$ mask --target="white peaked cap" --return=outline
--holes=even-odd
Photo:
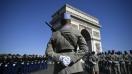
[[[71,19],[71,15],[68,13],[64,13],[64,19]]]

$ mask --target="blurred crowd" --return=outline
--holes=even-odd
[[[104,52],[96,54],[94,53],[96,52],[92,52],[90,56],[89,55],[85,61],[85,70],[88,71],[89,74],[132,74],[132,50],[128,51],[120,52],[122,51],[116,51],[116,52],[113,50],[111,50],[107,52]]]
[[[35,71],[47,69],[47,58],[45,56],[37,55],[29,55],[23,54],[25,55],[13,54],[0,54],[0,74],[27,74]]]
[[[128,51],[123,51],[125,52],[110,50],[106,52],[100,52],[102,53],[95,54],[95,52],[91,52],[89,56],[88,56],[83,60],[85,61],[83,65],[84,65],[84,68],[87,73],[88,74],[132,74],[132,50]],[[52,59],[50,58],[45,57],[47,56],[37,55],[29,55],[23,54],[25,55],[13,54],[0,54],[0,74],[27,74],[35,71],[44,70],[48,68],[48,66],[47,62],[49,62],[49,59]]]

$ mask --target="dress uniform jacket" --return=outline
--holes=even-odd
[[[46,54],[51,57],[53,57],[51,58],[55,61],[54,68],[54,74],[69,74],[83,71],[82,64],[80,61],[76,62],[74,62],[78,60],[76,59],[79,59],[79,55],[78,57],[75,52],[78,45],[80,50],[86,50],[87,52],[88,48],[85,40],[79,31],[71,26],[70,24],[68,28],[64,28],[64,27],[61,29],[52,33],[51,39],[49,41],[47,45]],[[67,56],[69,56],[74,64],[70,66],[66,67],[61,64],[60,65],[60,61],[59,59],[60,55]]]

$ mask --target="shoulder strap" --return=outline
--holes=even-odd
[[[67,42],[75,48],[74,51],[77,51],[77,45],[73,43],[75,42],[70,38],[66,37],[61,31],[59,31],[64,38],[65,38]]]

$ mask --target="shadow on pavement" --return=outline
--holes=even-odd
[[[48,69],[42,70],[35,72],[29,73],[32,74],[53,74],[53,70],[54,68],[53,64],[48,64]]]

